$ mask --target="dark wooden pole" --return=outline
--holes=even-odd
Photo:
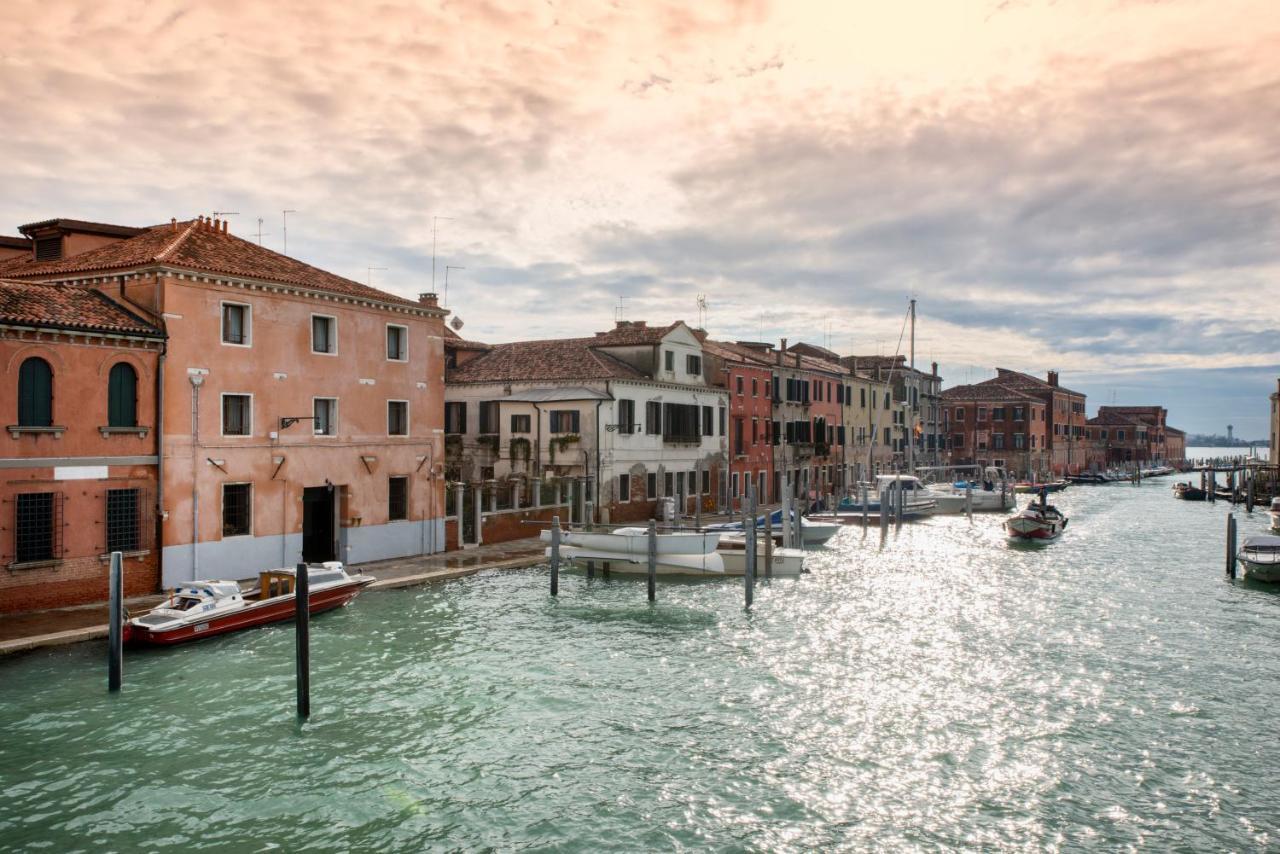
[[[295,574],[295,623],[297,713],[300,718],[309,718],[310,710],[309,657],[309,573],[307,563],[297,563]]]
[[[550,592],[552,596],[558,596],[558,580],[560,561],[561,528],[559,515],[554,515],[552,520],[551,535],[551,554],[550,561],[551,571]]]
[[[122,552],[111,552],[109,575],[109,624],[108,647],[108,687],[111,692],[120,691],[122,684],[123,633],[124,627],[123,584],[123,569]]]
[[[648,529],[648,601],[652,602],[656,601],[656,581],[657,547],[656,522],[650,519]]]

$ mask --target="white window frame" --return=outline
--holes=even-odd
[[[253,482],[237,481],[223,483],[220,492],[219,520],[220,531],[225,519],[225,487],[230,486],[240,486],[245,485],[249,487],[249,531],[245,534],[239,534],[228,536],[220,535],[220,540],[235,539],[246,537],[251,537],[255,536],[256,525],[255,500],[256,492]]]
[[[736,499],[740,498],[739,483],[740,485],[739,473],[735,471],[731,473],[731,498]]]
[[[220,436],[226,438],[248,438],[254,436],[254,395],[249,392],[220,392],[219,405]],[[227,396],[247,397],[249,401],[249,433],[242,433],[229,434],[225,432],[225,400]]]
[[[334,315],[312,312],[309,320],[310,352],[314,355],[338,356],[338,318]],[[320,351],[315,348],[315,328],[314,321],[317,317],[326,319],[332,321],[332,343],[333,347],[332,351]]]
[[[410,401],[401,399],[388,399],[386,412],[387,420],[387,435],[393,437],[407,437],[411,435],[410,405]],[[405,410],[405,432],[400,434],[390,433],[390,418],[391,404],[400,403],[404,404]]]
[[[253,333],[253,307],[250,303],[228,300],[219,300],[220,343],[224,346],[247,348],[252,347]],[[245,343],[236,343],[225,340],[226,319],[225,306],[235,306],[245,309]]]
[[[321,433],[317,432],[317,424],[316,420],[312,420],[312,436],[318,438],[335,438],[338,434],[339,404],[338,405],[339,398],[328,396],[316,396],[312,398],[312,405],[313,417],[316,413],[316,402],[321,401],[333,401],[333,406],[332,421],[333,433]]]
[[[409,327],[406,325],[391,323],[386,323],[386,333],[384,337],[384,351],[389,335],[390,329],[395,328],[403,331],[403,358],[396,359],[386,356],[386,360],[390,362],[401,363],[407,363],[409,360]]]

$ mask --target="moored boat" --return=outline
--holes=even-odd
[[[124,642],[133,645],[170,645],[291,619],[295,616],[295,569],[279,569],[260,573],[258,589],[242,592],[236,581],[218,580],[183,582],[161,605],[127,620],[124,627]],[[309,568],[309,612],[315,614],[346,605],[366,586],[377,579],[361,574],[349,575],[340,562],[329,562]]]
[[[746,563],[746,550],[745,535],[731,534],[722,538],[717,552],[722,559],[725,575],[740,576],[745,575]],[[807,571],[804,567],[805,552],[801,549],[776,547],[771,548],[772,575],[776,577],[795,577]],[[762,579],[765,575],[764,563],[766,554],[763,541],[757,541],[756,558],[756,576]]]
[[[694,576],[723,576],[725,572],[724,560],[719,552],[713,551],[706,553],[659,553],[655,555],[655,573],[659,575]],[[593,562],[608,566],[612,573],[644,575],[648,573],[648,559],[647,552],[642,556],[595,548],[565,545],[560,547],[561,560],[579,564]],[[544,550],[545,556],[550,560],[552,548],[548,547]]]
[[[1280,533],[1280,496],[1271,499],[1269,510],[1271,529]]]
[[[635,557],[647,560],[649,550],[648,531],[642,527],[624,527],[610,531],[587,531],[565,530],[561,532],[561,545],[591,551],[611,553],[624,557]],[[721,535],[719,531],[696,532],[677,531],[655,534],[656,550],[659,555],[696,555],[714,552]],[[551,542],[551,530],[543,530],[540,534],[541,540],[547,544]]]
[[[1236,558],[1244,569],[1245,576],[1255,580],[1275,583],[1280,582],[1280,536],[1261,534],[1246,537],[1237,553]]]
[[[1044,492],[1040,501],[1031,503],[1025,508],[1005,521],[1005,529],[1010,540],[1017,542],[1034,542],[1041,543],[1055,541],[1064,531],[1069,521],[1055,506],[1047,504]]]
[[[1188,482],[1174,484],[1173,491],[1175,498],[1191,501],[1205,501],[1207,498],[1207,491],[1199,488]]]

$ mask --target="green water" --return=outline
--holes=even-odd
[[[853,527],[812,557],[813,575],[758,589],[754,611],[743,612],[741,582],[661,583],[656,607],[646,604],[644,581],[563,578],[559,600],[549,598],[545,572],[495,573],[432,587],[373,593],[313,622],[313,717],[303,726],[293,719],[292,627],[265,628],[178,649],[127,653],[124,693],[107,695],[103,643],[83,644],[0,661],[0,848],[49,851],[553,849],[563,850],[1046,849],[1261,849],[1280,845],[1280,745],[1274,718],[1280,705],[1280,593],[1222,577],[1223,507],[1174,502],[1167,479],[1140,486],[1074,487],[1056,499],[1072,519],[1063,541],[1038,551],[1008,548],[994,518],[938,518],[891,535],[883,551]],[[1241,523],[1242,533],[1264,528],[1265,515]]]

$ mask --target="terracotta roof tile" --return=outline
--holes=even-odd
[[[0,279],[0,322],[29,326],[40,326],[91,331],[120,332],[158,337],[163,337],[163,333],[143,319],[115,303],[96,290],[78,286],[23,282]]]
[[[63,259],[38,263],[29,257],[0,262],[0,275],[11,277],[51,277],[102,271],[123,270],[148,264],[162,264],[182,269],[266,280],[387,303],[419,307],[418,303],[333,274],[196,221],[150,227],[136,236]]]
[[[991,381],[987,381],[983,383],[957,386],[946,389],[942,392],[943,401],[950,403],[961,403],[971,401],[1028,401],[1042,403],[1040,398],[1025,391]]]
[[[463,383],[646,378],[642,372],[596,348],[599,344],[599,338],[578,338],[516,342],[493,345],[489,351],[448,372],[445,379],[451,383]]]
[[[703,348],[705,352],[726,360],[764,367],[772,366],[775,362],[768,354],[762,351],[730,342],[722,342],[709,339],[703,340]]]
[[[633,346],[659,343],[668,333],[684,322],[678,321],[666,326],[635,325],[642,322],[623,322],[628,324],[605,332],[597,333],[592,340],[596,346]]]
[[[1084,393],[1073,390],[1064,386],[1055,386],[1034,376],[1025,373],[997,367],[998,376],[983,382],[988,383],[995,383],[1022,389],[1031,389],[1042,392],[1056,390],[1069,394],[1084,397]]]

